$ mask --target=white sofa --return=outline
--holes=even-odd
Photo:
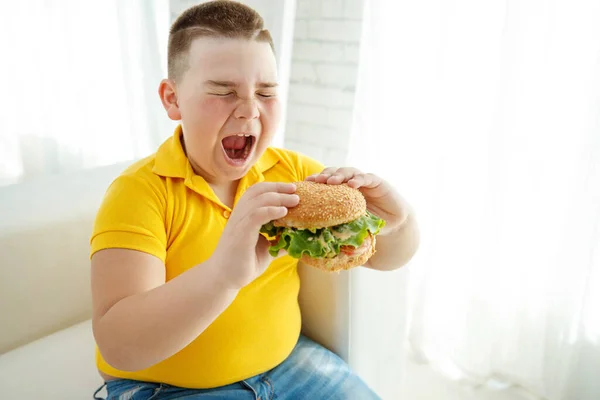
[[[95,212],[108,184],[127,165],[121,164],[32,180],[24,183],[0,188],[0,398],[14,400],[54,399],[63,400],[92,398],[93,391],[102,384],[94,364],[94,343],[90,323],[91,303],[90,299],[88,243]],[[322,343],[347,359],[349,347],[349,274],[326,274],[314,269],[301,269],[303,287],[301,297],[305,333]]]

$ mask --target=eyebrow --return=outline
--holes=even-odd
[[[235,82],[229,81],[224,81],[208,80],[204,83],[208,85],[215,86],[229,88],[237,87],[238,86]],[[260,88],[271,88],[276,87],[279,85],[277,83],[273,82],[261,82],[256,85]]]

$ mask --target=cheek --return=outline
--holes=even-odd
[[[202,116],[211,120],[227,119],[232,111],[232,106],[222,99],[217,97],[204,97],[199,105],[199,110],[197,110],[198,114]]]
[[[190,146],[190,154],[194,154],[197,161],[206,154],[211,152],[218,136],[218,134],[226,122],[230,114],[231,108],[222,98],[201,97],[192,102],[186,103],[185,113],[182,113],[182,119],[185,129],[188,133],[186,140]]]
[[[280,119],[281,113],[281,105],[279,100],[268,100],[263,105],[263,109],[261,113],[261,121],[264,129],[269,131],[273,131],[276,129]]]
[[[193,124],[206,124],[213,125],[224,116],[227,119],[229,106],[223,99],[209,96],[197,96],[193,97],[190,97],[180,104],[180,109],[182,113],[182,119],[187,122],[188,125]]]

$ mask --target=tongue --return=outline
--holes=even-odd
[[[231,136],[227,137],[222,140],[223,146],[226,149],[240,150],[244,148],[246,143],[246,138],[242,136]]]

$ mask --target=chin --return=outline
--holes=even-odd
[[[215,171],[215,175],[221,178],[218,180],[237,181],[241,179],[249,172],[253,165],[257,162],[258,158],[247,159],[244,165],[238,166],[233,166],[223,160],[223,156],[219,155],[221,159],[217,161]]]

